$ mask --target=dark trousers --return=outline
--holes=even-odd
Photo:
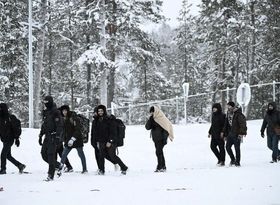
[[[127,167],[122,161],[116,154],[116,146],[112,144],[109,148],[107,146],[106,148],[106,143],[99,143],[98,149],[99,147],[98,158],[98,166],[99,170],[104,171],[105,171],[105,165],[104,167],[105,161],[105,157],[108,152],[109,159],[110,158],[112,162],[112,163],[117,164],[119,165],[122,171],[126,171],[127,169]]]
[[[13,140],[12,142],[3,142],[3,146],[1,154],[1,170],[6,170],[6,163],[7,159],[13,164],[17,167],[18,167],[22,164],[14,158],[12,157],[11,152],[11,148],[13,144]]]
[[[42,158],[45,162],[49,163],[48,148],[48,143],[46,139],[45,139],[42,146],[41,150],[41,154]],[[63,149],[62,143],[61,145],[57,146],[55,152],[56,152],[55,157],[55,168],[59,168],[60,164],[57,160],[57,153],[60,157],[60,158],[62,157]],[[66,158],[65,163],[65,164],[68,169],[72,169],[72,167],[68,159],[69,158]],[[52,157],[51,158],[52,160]]]
[[[278,150],[279,136],[275,134],[271,134],[273,135],[268,135],[267,138],[267,145],[270,150],[272,150],[272,158],[273,160],[277,160],[277,158],[280,153],[279,148]]]
[[[157,169],[166,169],[165,160],[163,150],[165,143],[164,145],[163,141],[155,141],[154,144],[155,144],[156,152],[157,160],[158,164],[157,165]]]
[[[240,147],[241,139],[236,135],[229,135],[227,138],[226,147],[227,153],[228,153],[230,157],[232,162],[240,163],[241,155]],[[236,156],[236,158],[234,155],[231,148],[232,146],[233,145],[234,145]]]
[[[213,138],[212,137],[210,147],[213,152],[217,158],[219,162],[225,162],[225,143],[223,139],[219,139]]]
[[[98,150],[97,146],[93,146],[94,148],[95,153],[95,157],[98,168],[100,167],[99,156],[99,148]],[[107,149],[105,155],[106,156],[104,156],[106,160],[110,161],[111,163],[116,164],[116,163],[112,161],[112,160],[109,156]]]
[[[41,155],[44,161],[46,161],[49,165],[48,173],[49,177],[54,178],[55,168],[59,168],[60,163],[58,162],[57,161],[57,155],[60,146],[62,147],[62,151],[63,151],[63,147],[60,145],[57,146],[55,142],[47,138],[45,138],[41,149]],[[62,153],[61,154],[62,156]]]

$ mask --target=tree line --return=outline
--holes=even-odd
[[[166,19],[161,13],[162,1],[114,0],[39,0],[32,1],[33,13],[34,91],[34,107],[35,121],[38,127],[40,122],[42,106],[41,100],[44,95],[53,95],[59,105],[67,103],[75,110],[84,111],[100,103],[110,106],[110,102],[122,105],[141,103],[181,96],[183,92],[182,85],[185,81],[190,83],[190,94],[209,92],[215,92],[205,100],[197,99],[189,104],[192,108],[190,115],[204,115],[207,119],[207,105],[217,101],[221,102],[224,106],[226,102],[225,92],[218,91],[227,87],[237,87],[242,82],[253,84],[280,81],[280,51],[279,12],[280,2],[271,0],[255,1],[209,0],[202,0],[200,4],[200,13],[194,17],[190,13],[190,5],[187,0],[183,0],[178,20],[180,25],[176,27],[166,24]],[[28,120],[28,1],[0,0],[0,7],[0,69],[1,93],[0,100],[8,102],[21,119]],[[259,118],[264,104],[272,98],[270,89],[264,87],[255,91],[254,98],[247,111],[252,118]],[[147,24],[155,25],[153,30],[145,28]],[[231,92],[230,97],[235,100],[235,92]],[[279,86],[276,97],[279,103]],[[137,112],[141,113],[147,111],[143,109]]]

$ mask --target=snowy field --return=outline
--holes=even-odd
[[[169,142],[164,150],[166,159],[167,173],[153,173],[156,166],[155,148],[149,133],[143,126],[127,126],[125,146],[119,149],[119,155],[130,169],[126,176],[121,176],[119,171],[114,171],[114,167],[106,161],[106,176],[99,176],[95,174],[97,169],[93,149],[88,143],[84,146],[89,173],[85,175],[78,173],[82,168],[76,150],[72,150],[69,157],[75,172],[65,174],[51,182],[43,182],[47,175],[48,165],[41,159],[38,138],[39,130],[24,129],[20,148],[13,146],[12,151],[14,157],[27,165],[26,170],[33,173],[19,175],[17,168],[7,162],[7,175],[0,175],[0,187],[4,187],[4,191],[0,192],[0,205],[13,205],[17,204],[24,205],[100,205],[106,204],[115,205],[161,205],[165,204],[180,205],[194,204],[213,205],[280,205],[280,163],[270,165],[271,153],[266,146],[266,139],[260,137],[261,120],[248,122],[248,135],[241,146],[241,168],[228,167],[230,157],[226,156],[226,167],[216,167],[217,161],[210,149],[208,135],[209,124],[195,124],[184,126],[175,126],[175,142]],[[2,149],[2,142],[0,148]]]

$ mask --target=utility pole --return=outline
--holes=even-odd
[[[34,121],[33,104],[33,59],[32,42],[32,0],[29,0],[28,6],[29,20],[29,35],[28,39],[29,43],[28,62],[29,78],[29,128],[33,128],[34,126]]]

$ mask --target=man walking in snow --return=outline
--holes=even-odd
[[[49,181],[53,180],[55,171],[56,163],[57,147],[61,144],[62,140],[63,128],[63,123],[62,118],[60,112],[57,108],[51,96],[46,96],[43,101],[44,104],[46,108],[43,112],[43,122],[42,126],[41,131],[40,133],[45,136],[44,142],[42,143],[42,137],[40,134],[39,139],[39,144],[41,145],[42,144],[42,148],[41,153],[47,153],[47,161],[49,165],[48,174],[48,175],[45,181]]]
[[[151,115],[146,123],[145,127],[147,130],[151,130],[151,135],[155,145],[157,160],[157,166],[155,172],[165,172],[166,170],[165,158],[164,157],[163,149],[167,142],[168,136],[171,141],[174,139],[173,128],[172,124],[158,107],[154,106],[152,106],[149,111]]]
[[[280,152],[279,147],[278,149],[279,137],[280,137],[276,130],[277,126],[280,127],[280,111],[277,110],[277,107],[275,102],[272,102],[268,104],[268,106],[267,111],[265,117],[264,117],[261,129],[261,137],[265,138],[264,132],[266,128],[267,134],[267,145],[270,150],[272,150],[272,159],[271,163],[275,163],[277,162],[277,158],[279,158]]]
[[[10,114],[8,111],[8,105],[4,103],[0,103],[0,137],[3,144],[2,152],[1,153],[1,165],[0,174],[6,174],[6,163],[7,159],[12,163],[18,168],[20,173],[22,173],[26,166],[15,159],[11,154],[11,148],[15,141],[15,143],[18,148],[20,144],[19,137],[20,136],[16,136],[15,131],[16,122],[15,121],[17,120],[15,116]],[[19,135],[22,133],[18,133]]]
[[[111,118],[107,115],[106,107],[103,105],[99,105],[97,108],[97,115],[96,120],[93,121],[91,133],[92,140],[95,145],[96,142],[96,145],[99,151],[98,152],[98,167],[99,171],[98,174],[100,175],[104,175],[105,171],[105,156],[107,152],[114,164],[118,164],[119,165],[121,169],[121,173],[125,175],[128,168],[116,154],[117,128],[115,124]]]
[[[220,136],[223,129],[225,123],[226,115],[222,112],[222,108],[220,103],[214,103],[212,107],[212,113],[211,126],[209,130],[209,138],[211,138],[211,143],[210,145],[211,149],[217,158],[218,160],[217,166],[224,166],[225,164],[225,145],[224,138]]]
[[[223,127],[223,132],[221,133],[221,137],[226,137],[227,142],[226,143],[226,149],[231,159],[230,166],[234,165],[238,167],[240,167],[241,152],[240,148],[241,140],[246,136],[247,132],[246,119],[244,115],[242,113],[242,109],[237,107],[236,107],[234,102],[228,102],[227,107],[228,105],[228,110],[224,128]],[[232,145],[234,145],[236,155],[235,157],[233,153],[231,149]]]
[[[94,133],[95,132],[91,131],[91,145],[93,146],[95,153],[95,157],[98,168],[100,166],[99,157],[99,150],[97,146],[97,143],[95,139]],[[105,159],[112,163],[113,165],[114,163],[115,170],[118,170],[119,168],[118,164],[111,159],[109,155],[108,150],[106,150],[106,152],[104,154]],[[98,119],[98,114],[97,107],[95,107],[93,113],[93,118],[92,125],[94,125]],[[93,126],[92,127],[93,129]]]

